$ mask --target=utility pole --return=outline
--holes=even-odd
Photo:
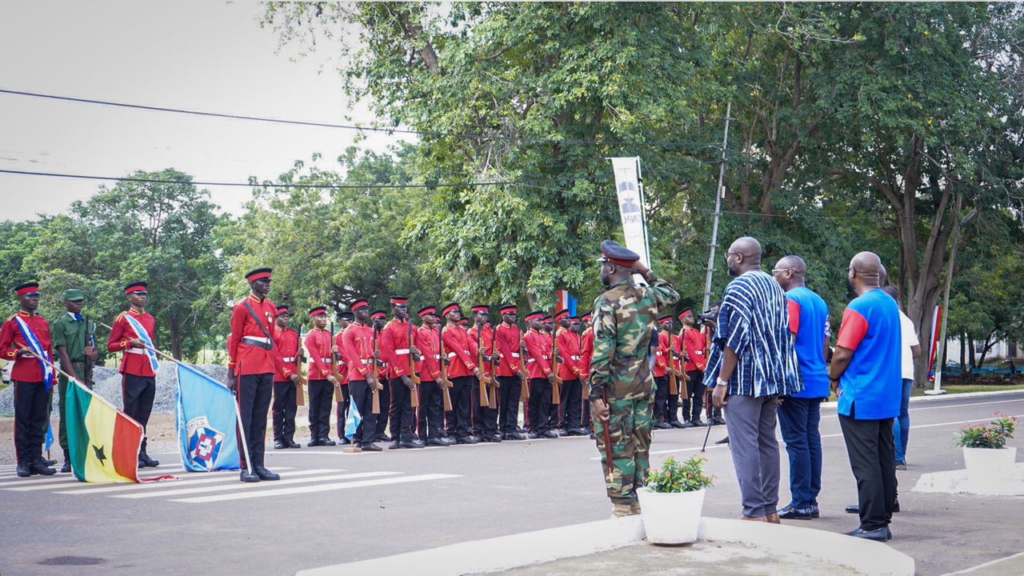
[[[729,123],[731,119],[731,102],[728,102],[727,109],[720,164],[720,171],[716,196],[715,209],[709,259],[707,268],[706,283],[702,311],[708,310],[711,299],[711,290],[713,275],[719,223],[721,212],[721,202],[724,195],[724,174],[726,166],[727,156],[727,147],[729,128]]]

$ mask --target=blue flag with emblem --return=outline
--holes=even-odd
[[[155,351],[155,347],[147,331],[140,322],[127,313],[124,316],[138,336],[140,340],[142,340],[146,347],[145,351],[154,374],[159,370],[159,363]]]
[[[52,422],[49,423],[45,438],[45,451],[49,454],[53,445],[55,440],[53,430]],[[63,399],[60,400],[63,401]]]
[[[236,432],[238,419],[234,396],[228,388],[193,367],[178,363],[177,369],[176,409],[177,431],[184,468],[191,472],[204,472],[240,469],[239,445]]]
[[[362,420],[356,403],[353,401],[350,406],[350,409],[345,422],[345,437],[351,440],[355,434]]]
[[[36,360],[40,365],[44,375],[45,388],[48,393],[52,388],[54,377],[54,372],[52,366],[52,359],[49,353],[44,350],[40,342],[32,330],[24,320],[16,315],[15,320],[24,340],[28,343],[29,347],[36,356]]]

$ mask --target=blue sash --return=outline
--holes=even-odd
[[[132,317],[130,313],[125,313],[124,317],[128,322],[136,333],[140,340],[142,340],[146,347],[145,351],[154,374],[159,370],[159,363],[155,352],[153,343],[148,333],[142,324]]]
[[[47,393],[52,389],[54,378],[54,373],[51,365],[52,359],[49,354],[43,348],[40,342],[32,330],[19,315],[15,319],[24,340],[28,343],[29,347],[36,355],[36,359],[39,363],[44,375],[44,380]]]

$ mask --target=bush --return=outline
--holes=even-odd
[[[956,445],[968,448],[978,448],[999,449],[1004,447],[1007,440],[1012,438],[1015,431],[1015,427],[1018,418],[996,414],[997,419],[986,425],[977,425],[964,428],[957,432]]]
[[[650,492],[667,493],[672,493],[696,491],[713,485],[713,477],[704,476],[702,464],[706,461],[703,457],[695,455],[683,464],[678,463],[671,455],[664,461],[661,469],[652,470],[647,480],[646,487]]]

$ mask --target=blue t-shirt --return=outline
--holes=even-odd
[[[786,292],[789,310],[790,331],[795,334],[795,345],[800,374],[804,387],[804,391],[791,395],[796,398],[827,398],[830,394],[829,381],[824,352],[826,339],[829,333],[828,306],[821,297],[806,287],[802,286]]]
[[[856,298],[846,307],[836,345],[854,351],[851,361],[840,382],[838,409],[839,415],[852,416],[858,420],[878,420],[897,417],[900,411],[902,392],[901,356],[902,350],[900,316],[896,301],[880,289],[875,289]]]

